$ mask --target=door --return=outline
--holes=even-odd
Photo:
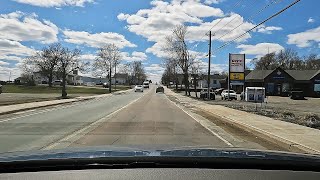
[[[277,95],[281,95],[281,84],[277,84]]]

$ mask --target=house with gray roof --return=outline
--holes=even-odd
[[[273,70],[255,70],[250,72],[245,78],[246,84],[245,82],[246,87],[265,87],[267,95],[276,95],[287,96],[289,91],[294,88],[296,89],[300,89],[304,91],[305,96],[320,96],[320,70],[284,70],[280,67]]]

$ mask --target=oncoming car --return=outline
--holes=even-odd
[[[135,92],[143,92],[144,91],[144,87],[141,85],[136,85],[134,89]]]

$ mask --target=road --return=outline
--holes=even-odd
[[[17,113],[0,117],[0,152],[35,150],[43,150],[80,147],[114,145],[120,146],[139,145],[161,145],[188,146],[209,146],[217,148],[231,147],[227,139],[235,140],[230,134],[225,134],[217,128],[216,133],[209,131],[197,122],[195,118],[169,100],[165,94],[161,93],[155,94],[155,86],[151,86],[151,88],[143,93],[129,91],[125,93],[111,95],[103,98],[52,107]],[[264,149],[258,145],[244,141],[242,146]]]

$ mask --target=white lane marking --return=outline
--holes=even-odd
[[[218,134],[216,133],[207,126],[202,122],[193,116],[188,112],[183,109],[178,105],[172,101],[167,97],[167,96],[166,94],[166,98],[177,107],[187,114],[188,115],[197,122],[201,125],[211,133],[218,138],[228,145],[228,146],[233,147],[234,147],[231,143],[222,137]]]
[[[66,106],[62,106],[61,108],[61,104],[54,105],[59,107],[46,109],[45,110],[41,110],[37,112],[29,114],[16,117],[5,119],[0,121],[0,123],[9,121],[21,118],[23,118],[35,115],[40,114],[47,112],[51,112],[52,111],[64,109],[80,105],[87,103],[88,103],[88,101],[84,102],[80,101],[74,101],[72,102],[68,102],[73,104]],[[15,113],[12,114],[21,114],[31,112],[37,110],[26,110],[28,111],[23,111]],[[102,98],[95,98],[90,100],[88,100],[93,102],[99,100],[106,98],[104,97]],[[108,97],[110,96],[105,96]]]
[[[136,102],[147,94],[149,93],[145,93],[140,97],[138,98],[126,105],[117,110],[106,116],[97,120],[81,129],[57,141],[52,143],[52,144],[45,147],[40,150],[49,150],[54,148],[60,144],[61,142],[65,142],[69,141],[70,143],[70,139],[75,138],[77,135],[79,140],[82,136],[80,136],[82,132],[84,132],[88,130],[98,124],[104,121],[115,114],[124,109],[128,107],[132,104]],[[84,133],[83,137],[85,135]],[[73,140],[72,144],[74,142]]]

